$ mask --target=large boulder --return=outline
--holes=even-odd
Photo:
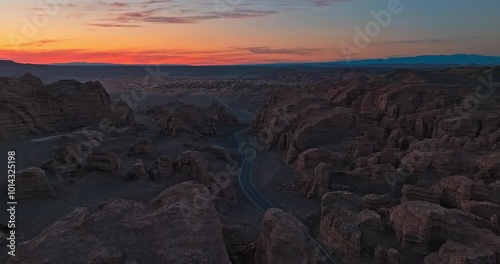
[[[150,204],[124,200],[112,200],[100,205],[99,210],[94,213],[85,208],[78,208],[68,215],[47,228],[38,236],[25,242],[19,243],[15,258],[10,258],[7,263],[11,264],[18,263],[30,264],[47,263],[143,263],[147,264],[162,263],[199,263],[226,264],[230,263],[222,238],[222,227],[208,191],[204,186],[190,182],[170,187],[152,200]]]
[[[316,166],[316,167],[314,171],[314,179],[313,186],[308,195],[308,198],[320,198],[329,191],[330,179],[331,175],[333,171],[333,167],[331,164],[321,163]]]
[[[479,159],[478,164],[479,168],[483,171],[489,173],[490,177],[495,180],[500,180],[500,152],[496,152],[491,154],[484,156]]]
[[[123,170],[121,158],[116,154],[111,151],[102,149],[94,149],[90,155],[88,156],[86,165],[84,166],[83,170],[87,172],[98,172],[107,174],[115,178],[120,178],[125,176],[124,170]]]
[[[362,252],[362,230],[357,226],[359,212],[361,212],[363,203],[361,197],[355,194],[348,192],[338,191],[340,192],[330,192],[324,195],[322,199],[321,206],[320,234],[325,244],[331,248],[341,257],[347,262],[354,261],[360,257]]]
[[[133,166],[133,174],[135,179],[140,179],[145,180],[150,179],[150,177],[148,173],[142,160],[141,159],[137,159]]]
[[[294,216],[279,209],[272,208],[267,210],[262,221],[261,232],[256,245],[255,264],[272,264],[276,263],[305,264],[322,263],[324,260],[318,247],[310,235],[308,229]]]
[[[165,155],[161,155],[155,162],[151,167],[150,170],[149,170],[152,176],[155,180],[159,180],[171,177],[175,174],[175,164],[173,160],[169,157]]]
[[[402,247],[423,254],[427,254],[440,248],[448,241],[453,241],[464,245],[467,250],[462,250],[463,258],[463,262],[457,263],[471,263],[464,260],[480,258],[491,259],[495,261],[485,263],[495,263],[496,258],[500,253],[500,237],[490,230],[495,230],[494,224],[471,215],[454,209],[447,209],[439,205],[423,201],[414,201],[401,204],[392,208],[390,213],[389,224],[394,228],[397,239]],[[450,250],[444,250],[437,253],[441,256],[450,254]],[[475,255],[478,251],[482,255]]]
[[[37,168],[32,167],[24,170],[18,171],[16,174],[16,184],[18,187],[16,191],[15,196],[16,200],[28,199],[38,197],[50,198],[54,198],[55,194],[48,180],[44,170]]]

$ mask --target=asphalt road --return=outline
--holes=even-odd
[[[256,151],[247,143],[243,137],[243,134],[249,131],[251,128],[246,128],[235,133],[234,137],[238,144],[242,144],[242,147],[245,151],[245,158],[242,165],[241,170],[238,177],[238,181],[241,188],[250,201],[264,214],[267,209],[274,208],[278,208],[280,207],[274,206],[261,195],[254,185],[252,179],[253,172],[253,168],[255,160]],[[341,263],[338,259],[330,255],[329,251],[323,243],[319,240],[311,236],[311,237],[318,247],[322,258],[324,259],[325,263],[336,264]]]

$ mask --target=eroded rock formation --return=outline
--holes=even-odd
[[[311,237],[307,228],[294,216],[279,209],[272,208],[267,210],[262,221],[261,232],[256,247],[255,259],[254,263],[259,264],[289,263],[294,264],[310,264],[323,262],[324,258],[321,254],[320,250]]]
[[[30,168],[16,172],[15,182],[18,187],[15,193],[16,200],[28,199],[38,197],[50,198],[54,198],[56,195],[49,182],[45,173],[45,171],[39,168]]]
[[[46,229],[37,237],[19,244],[17,253],[15,258],[10,258],[7,263],[65,263],[176,263],[199,263],[226,264],[230,263],[223,241],[221,224],[207,188],[199,184],[187,182],[167,189],[155,198],[148,204],[125,200],[111,200],[100,205],[97,212],[92,213],[86,208],[78,208]]]
[[[110,133],[117,128],[126,126],[135,127],[135,119],[129,106],[123,102],[112,102],[109,95],[101,84],[97,82],[82,83],[72,80],[58,81],[48,85],[44,84],[37,78],[28,74],[18,79],[4,78],[0,79],[0,123],[0,139],[9,140],[50,133],[71,131],[88,126],[97,126],[105,133]]]
[[[237,201],[234,186],[234,178],[226,172],[215,172],[215,171],[211,163],[206,160],[204,156],[200,152],[193,150],[181,153],[177,162],[176,167],[179,171],[187,176],[192,180],[196,181],[204,185],[209,189],[213,196],[215,201],[232,204],[237,203]]]
[[[499,192],[500,94],[495,87],[499,68],[468,68],[465,72],[458,69],[438,71],[397,70],[388,74],[378,74],[370,70],[339,70],[333,79],[320,82],[307,91],[275,92],[257,115],[252,127],[255,135],[265,147],[285,150],[283,161],[292,165],[303,180],[294,181],[292,191],[304,196],[304,189],[310,190],[308,197],[322,199],[320,232],[325,243],[348,263],[405,263],[410,259],[427,263],[499,263],[498,248],[499,231],[498,222],[500,203]],[[468,103],[477,101],[473,109],[468,108]],[[460,228],[465,230],[462,236],[458,235]],[[333,153],[343,153],[335,159]],[[386,228],[389,222],[394,230]]]

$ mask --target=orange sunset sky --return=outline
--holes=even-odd
[[[191,64],[195,65],[330,61],[344,60],[346,54],[341,43],[352,45],[357,34],[355,28],[364,29],[366,24],[375,20],[372,13],[387,9],[390,0],[168,0],[117,1],[77,0],[7,1],[0,2],[2,12],[0,34],[0,59],[41,64],[78,62],[136,64]],[[349,55],[352,59],[396,57],[430,54],[465,54],[500,55],[498,1],[490,0],[471,1],[467,0],[414,1],[400,0],[398,14],[393,14],[389,23],[365,45]]]

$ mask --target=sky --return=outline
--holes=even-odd
[[[46,64],[76,62],[134,64],[183,64],[200,65],[299,62],[316,62],[428,55],[455,54],[474,54],[500,56],[500,11],[497,0],[259,0],[37,0],[2,0],[0,4],[0,59],[26,63]]]

